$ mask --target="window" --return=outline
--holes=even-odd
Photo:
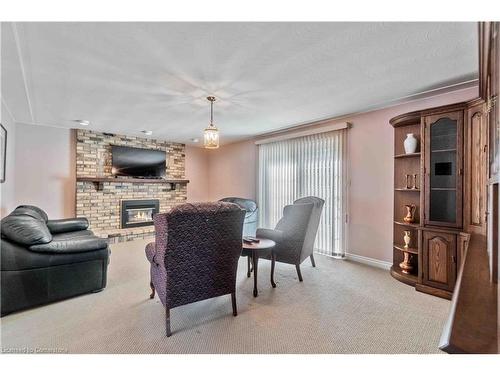
[[[346,192],[346,144],[347,130],[343,129],[330,132],[259,145],[259,174],[258,197],[260,208],[260,227],[273,228],[281,217],[285,205],[292,204],[294,200],[307,196],[316,196],[325,200],[325,203],[315,243],[315,250],[320,253],[335,256],[343,256],[345,252]]]

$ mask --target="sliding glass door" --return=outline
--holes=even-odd
[[[285,205],[292,204],[294,200],[307,196],[316,196],[324,199],[325,203],[316,239],[315,246],[316,251],[323,254],[342,257],[345,252],[346,190],[346,129],[270,143],[259,144],[259,179],[258,196],[260,208],[260,227],[273,228],[281,217]]]

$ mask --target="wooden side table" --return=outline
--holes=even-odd
[[[275,242],[269,239],[257,238],[261,241],[257,243],[249,243],[243,242],[243,248],[242,255],[244,256],[251,257],[253,267],[254,277],[254,288],[253,293],[254,297],[258,296],[257,282],[258,270],[258,262],[260,254],[264,252],[267,253],[271,252],[272,261],[271,268],[271,283],[274,289],[276,285],[274,281],[274,277],[275,257],[274,252],[272,251],[276,244]],[[246,276],[250,277],[249,272]]]

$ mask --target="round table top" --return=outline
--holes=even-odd
[[[256,238],[260,240],[260,242],[256,243],[247,243],[243,241],[242,243],[243,249],[252,250],[267,250],[273,248],[276,244],[273,240],[261,238]]]

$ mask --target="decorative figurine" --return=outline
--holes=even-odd
[[[403,238],[405,243],[404,248],[407,249],[409,248],[409,246],[411,239],[411,232],[409,230],[405,230],[404,232],[404,236]]]
[[[414,176],[413,185],[413,189],[417,190],[418,189],[417,184],[417,176],[419,175],[415,174],[412,176]]]
[[[400,263],[399,266],[401,268],[402,272],[406,274],[410,274],[413,269],[413,267],[410,262],[412,254],[406,251],[403,251],[404,257],[403,262]],[[407,230],[405,231],[404,232],[404,243],[405,241],[404,249],[407,250],[409,249],[409,245],[411,240],[411,232]]]
[[[404,145],[405,153],[407,154],[411,154],[415,153],[417,148],[418,142],[413,133],[409,133],[404,141]]]
[[[411,175],[407,174],[405,175],[406,177],[406,189],[411,189]]]
[[[411,254],[407,252],[403,252],[404,256],[404,260],[399,265],[403,273],[408,274],[410,274],[413,269],[413,267],[410,262],[412,254],[411,256]]]
[[[406,215],[403,219],[404,222],[407,223],[414,223],[415,221],[415,217],[414,215],[416,210],[416,206],[412,204],[411,205],[407,204],[405,207],[407,211]]]

